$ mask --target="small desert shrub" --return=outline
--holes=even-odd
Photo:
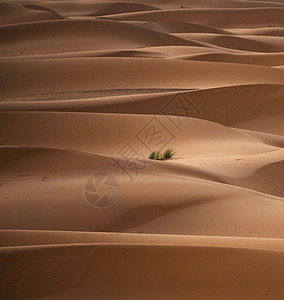
[[[169,159],[173,157],[174,155],[175,154],[173,150],[169,149],[165,151],[163,155],[163,159]]]
[[[157,160],[161,160],[162,158],[160,154],[160,152],[155,152],[155,151],[151,153],[149,157],[150,159]]]
[[[174,155],[175,154],[173,150],[167,149],[169,150],[166,150],[161,156],[160,152],[155,152],[155,151],[150,154],[149,158],[155,160],[164,160],[172,158]]]

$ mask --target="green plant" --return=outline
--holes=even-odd
[[[155,152],[155,151],[151,153],[149,157],[150,159],[157,160],[161,160],[162,158],[160,154],[160,152]]]
[[[163,155],[163,159],[169,159],[173,157],[174,155],[175,154],[173,150],[169,149],[165,151]]]
[[[155,160],[164,160],[172,158],[174,155],[175,154],[173,150],[169,149],[167,150],[163,153],[163,155],[160,154],[160,152],[156,152],[154,151],[150,154],[149,158]]]

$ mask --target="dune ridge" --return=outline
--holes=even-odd
[[[0,62],[0,79],[5,84],[0,92],[0,96],[2,99],[20,96],[35,95],[50,92],[55,92],[89,90],[93,90],[98,89],[103,90],[119,88],[121,89],[152,88],[194,89],[240,85],[245,84],[267,83],[284,84],[283,71],[262,66],[229,64],[230,63],[199,62],[191,61],[169,60],[130,58],[71,58],[69,59],[57,59],[25,61],[14,61]],[[121,69],[127,70],[122,78],[120,75]],[[12,88],[16,83],[17,89]],[[45,85],[48,80],[49,86]],[[64,77],[66,80],[59,80]]]
[[[36,10],[17,4],[6,2],[1,2],[0,5],[0,25],[4,25],[11,24],[27,22],[26,23],[37,21],[46,20],[51,20],[62,19],[62,16],[53,11],[49,10],[50,9],[40,10]]]
[[[241,8],[232,10],[232,9],[221,8],[209,9],[186,9],[188,8],[157,11],[143,12],[123,13],[125,14],[109,15],[105,17],[117,20],[132,21],[140,21],[161,22],[165,20],[174,22],[176,21],[189,22],[216,27],[220,27],[226,29],[235,28],[264,27],[274,25],[279,26],[283,26],[283,7],[273,8],[255,8]]]

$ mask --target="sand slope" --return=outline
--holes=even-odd
[[[72,52],[85,50],[98,50],[109,49],[112,43],[116,43],[114,48],[121,49],[131,47],[136,48],[144,46],[171,45],[189,45],[198,46],[199,43],[190,42],[177,37],[138,26],[111,21],[98,20],[94,21],[84,20],[61,20],[55,21],[39,22],[35,24],[23,24],[4,27],[0,28],[2,47],[0,47],[0,51],[2,55],[7,55],[7,53],[21,54],[48,53],[55,53],[59,51],[64,52]],[[116,29],[119,33],[114,33]],[[56,35],[52,34],[56,30]]]
[[[214,63],[172,60],[121,58],[75,58],[73,59],[59,59],[24,61],[14,61],[0,62],[0,79],[4,85],[0,92],[0,97],[3,99],[21,96],[42,94],[50,92],[80,91],[89,90],[133,89],[146,88],[152,89],[159,88],[198,89],[203,88],[229,86],[245,84],[266,83],[284,84],[283,72],[280,70],[258,66],[241,65],[224,63]]]
[[[207,53],[205,54],[196,54],[185,56],[180,56],[180,58],[185,59],[199,61],[209,61],[228,62],[232,63],[251,64],[269,66],[278,66],[284,63],[284,53],[271,53],[273,54],[268,53],[262,54],[264,53],[258,54],[243,54],[214,53]]]
[[[128,13],[115,15],[109,15],[108,18],[119,20],[161,22],[166,21],[170,21],[174,22],[178,21],[185,22],[189,22],[228,29],[229,28],[240,28],[263,27],[274,25],[279,26],[283,26],[284,23],[283,18],[283,8],[253,8],[227,9],[223,8],[219,9],[193,9],[195,10],[187,9],[178,9],[158,11]]]
[[[0,3],[0,25],[1,25],[27,22],[28,23],[32,21],[51,20],[60,19],[63,17],[58,14],[57,13],[47,9],[34,9],[33,5],[32,7],[27,7],[20,5],[9,3],[7,3],[3,2],[5,3]]]
[[[114,166],[112,157],[118,156],[118,151],[130,140],[146,157],[150,151],[135,138],[135,132],[139,132],[141,124],[151,121],[151,116],[129,116],[125,118],[120,115],[56,113],[1,113],[1,128],[10,128],[9,132],[2,130],[1,135],[8,145],[19,145],[37,147],[50,147],[60,149],[70,149],[83,152],[99,154],[99,158],[93,157],[93,163],[88,162],[88,155],[85,168],[80,154],[77,159],[68,158],[69,153],[40,150],[16,149],[3,148],[2,157],[3,172],[8,175],[3,176],[3,188],[7,210],[6,216],[2,218],[2,228],[49,229],[73,230],[77,228],[81,230],[107,230],[114,231],[129,230],[151,232],[153,228],[160,233],[180,233],[228,235],[282,237],[281,228],[283,204],[279,198],[223,185],[227,180],[216,173],[216,170],[204,170],[200,167],[172,168],[167,163],[151,162],[142,170],[141,176],[121,173],[119,167]],[[167,146],[175,148],[181,158],[190,156],[205,162],[208,156],[234,156],[237,160],[240,154],[250,156],[253,154],[275,152],[279,147],[265,144],[254,138],[225,127],[202,120],[188,119],[183,125],[183,131],[175,130],[166,117],[159,118],[174,136],[172,142]],[[105,211],[107,215],[95,210],[90,210],[82,192],[82,185],[91,174],[103,172],[110,172],[121,181],[121,200],[111,209]],[[21,195],[25,195],[30,188],[30,183],[38,190],[28,197],[34,206],[38,196],[51,188],[59,189],[52,198],[47,194],[44,201],[36,209],[40,218],[32,217],[28,211],[15,219],[13,210],[9,209],[10,205],[20,205]],[[247,214],[242,214],[241,220],[237,210],[230,209],[234,206],[247,205]],[[162,189],[167,186],[171,189],[157,195],[155,185],[151,186],[148,182],[157,183]],[[204,215],[208,213],[208,208],[212,211],[211,221],[201,226]],[[65,208],[76,206],[77,217],[67,221],[72,210]],[[108,137],[101,134],[120,121],[120,127],[109,132]],[[236,179],[249,177],[242,167],[236,175]],[[6,167],[7,155],[13,159],[14,169]],[[238,219],[236,227],[226,221],[229,216]],[[177,214],[182,216],[186,211],[187,216],[193,214],[195,218],[189,217],[181,222],[172,220],[182,220]],[[21,121],[21,128],[12,126],[16,119]],[[56,215],[42,213],[49,209],[56,211]],[[12,189],[14,180],[18,183],[17,193]],[[158,224],[149,227],[149,221],[157,219]],[[247,224],[247,218],[255,218],[249,227]],[[31,157],[27,163],[22,160],[25,155]],[[137,194],[137,189],[145,190],[143,194]],[[97,216],[93,222],[88,223],[88,216],[92,219]],[[29,132],[30,140],[22,133]],[[274,218],[270,219],[271,210],[274,211]],[[185,145],[184,136],[190,136]],[[175,194],[175,204],[170,202]],[[48,166],[44,167],[44,161],[49,161]],[[222,211],[215,215],[214,209]],[[60,132],[56,132],[60,121]],[[76,167],[71,166],[70,161],[74,162]],[[123,131],[124,139],[119,138]],[[203,205],[197,205],[199,199]],[[222,200],[226,193],[226,201]],[[59,213],[64,215],[58,219]],[[80,217],[80,210],[84,218]],[[145,200],[141,203],[140,197]],[[24,206],[20,211],[26,210]],[[146,225],[140,226],[146,221]],[[172,175],[175,180],[171,180]]]
[[[225,299],[229,297],[248,299],[255,296],[259,299],[283,297],[283,291],[279,286],[279,281],[270,279],[283,276],[283,255],[282,251],[239,249],[220,247],[179,246],[175,247],[166,246],[118,245],[78,245],[74,246],[34,247],[32,253],[29,248],[19,249],[8,248],[1,251],[9,251],[10,255],[5,256],[5,268],[9,262],[8,272],[12,275],[20,274],[22,279],[29,277],[36,287],[30,294],[31,281],[21,280],[7,281],[2,293],[7,299],[20,296],[26,298],[32,296],[40,297],[45,294],[52,294],[44,299],[69,299],[73,297],[88,299],[93,293],[102,298],[130,299],[134,297],[138,299],[148,298],[153,299],[157,297],[165,299],[171,299],[175,297],[182,299],[185,294],[193,295],[195,299],[204,299],[203,295],[206,281],[206,288],[210,295],[211,299]],[[24,268],[30,260],[39,262],[36,269]],[[17,281],[19,287],[13,290],[13,294],[7,294],[8,287]],[[115,280],[109,290],[109,277],[104,274],[113,273]],[[12,257],[21,257],[22,267],[13,263]],[[44,277],[34,275],[48,270],[48,275]],[[224,259],[222,265],[217,261],[221,255]],[[240,282],[240,288],[231,282]],[[60,273],[61,281],[55,280]],[[244,276],[239,276],[239,272],[244,272]],[[215,273],[214,277],[207,274]],[[243,263],[246,268],[240,268]],[[77,288],[70,289],[73,285]],[[139,273],[134,271],[140,269]]]

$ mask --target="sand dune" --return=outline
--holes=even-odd
[[[241,249],[235,249],[223,247],[213,247],[183,246],[176,247],[164,246],[89,245],[76,245],[74,246],[62,246],[27,248],[14,250],[13,248],[3,249],[5,256],[5,267],[11,275],[21,275],[13,280],[7,280],[6,285],[2,290],[2,295],[8,299],[20,296],[27,298],[33,296],[39,297],[49,294],[45,299],[52,299],[89,298],[90,294],[105,298],[129,299],[133,298],[142,299],[147,298],[152,299],[156,298],[171,299],[172,297],[183,298],[185,294],[193,295],[195,299],[203,299],[205,286],[212,299],[225,299],[229,297],[248,299],[255,296],[259,299],[283,297],[283,291],[279,286],[278,278],[283,277],[283,255],[282,251]],[[18,283],[12,294],[7,294],[8,286]],[[112,289],[109,289],[109,277],[104,274],[113,273]],[[31,260],[38,261],[36,269],[31,269],[29,262]],[[21,260],[21,266],[13,263],[19,256]],[[220,268],[219,260],[221,255],[225,259]],[[35,274],[43,274],[43,270],[47,274],[43,277]],[[231,282],[239,282],[237,286]],[[244,272],[243,277],[238,274]],[[214,273],[214,277],[207,275]],[[132,270],[141,270],[138,273]],[[246,267],[240,267],[243,263]],[[165,281],[170,284],[164,285]],[[27,281],[26,277],[32,279]]]
[[[133,3],[127,2],[127,7],[125,2],[119,0],[113,1],[105,0],[101,0],[97,2],[82,1],[78,2],[74,1],[46,1],[44,5],[62,14],[66,14],[69,16],[79,15],[81,16],[88,15],[95,12],[101,12],[112,13],[138,11],[149,10],[150,7],[153,10],[158,8],[167,9],[173,9],[180,8],[181,3],[176,3],[169,0],[145,0]],[[279,7],[283,7],[283,2],[275,1],[260,1],[256,2],[254,1],[216,0],[214,1],[210,0],[199,2],[192,0],[185,0],[182,2],[183,8],[238,8]],[[41,1],[32,1],[34,2],[42,4]]]
[[[279,1],[276,0],[260,1],[251,0],[247,1],[223,0],[208,0],[200,2],[197,2],[193,0],[184,0],[182,4],[183,4],[183,8],[237,8],[243,8],[264,7],[281,7],[283,6],[283,2],[281,0]],[[157,0],[155,1],[156,5],[164,3],[168,4],[167,8],[172,7],[172,8],[176,7],[175,3],[172,3],[169,1],[161,1]],[[170,3],[172,4],[171,7],[170,5],[169,7]]]
[[[89,11],[88,15],[94,16],[98,16],[123,13],[128,12],[146,11],[159,10],[159,8],[152,6],[147,5],[138,3],[120,2],[102,2],[95,5],[98,7],[95,7],[95,11],[90,14],[90,10],[87,11]]]
[[[257,66],[242,65],[222,63],[215,63],[171,60],[122,58],[75,58],[73,59],[59,59],[24,61],[10,61],[0,63],[0,80],[6,84],[0,91],[0,96],[2,99],[28,95],[44,94],[50,92],[78,91],[83,90],[109,89],[170,88],[191,89],[262,83],[273,83],[284,84],[283,72],[280,70]],[[120,75],[123,71],[123,77]]]
[[[203,32],[214,33],[230,33],[226,31],[221,29],[210,26],[201,25],[192,23],[174,22],[130,22],[132,23],[157,30],[165,32],[165,31],[171,33],[179,33],[186,32],[184,33],[193,32],[198,32],[205,33]]]
[[[250,238],[238,237],[204,236],[171,235],[161,235],[155,234],[151,235],[147,234],[136,234],[91,232],[69,231],[55,231],[33,230],[0,230],[0,234],[1,238],[0,242],[2,247],[28,246],[35,245],[47,245],[83,243],[98,244],[127,244],[131,243],[136,244],[151,245],[156,244],[201,246],[217,246],[221,244],[225,247],[238,248],[262,249],[271,250],[283,250],[283,239],[268,239]]]
[[[230,32],[235,34],[246,35],[252,35],[271,36],[284,36],[284,29],[281,27],[276,27],[275,25],[271,25],[271,27],[260,28],[246,29],[231,29]]]
[[[232,184],[233,183],[252,189],[256,189],[264,193],[273,194],[280,197],[284,196],[282,189],[282,185],[278,178],[283,178],[283,165],[284,161],[282,161],[270,164],[256,171],[254,175],[250,177],[245,179],[245,183],[243,180],[237,181],[232,180]],[[269,187],[266,185],[269,181]],[[281,158],[283,158],[282,153]]]
[[[83,16],[99,16],[111,14],[116,14],[120,13],[141,11],[158,10],[159,8],[154,6],[141,3],[135,3],[119,1],[101,1],[97,2],[83,1],[78,2],[72,1],[45,1],[44,6],[52,9],[53,10],[66,17]],[[39,0],[38,3],[42,3]]]
[[[279,37],[272,37],[254,36],[250,35],[249,37],[245,36],[233,36],[213,34],[196,34],[182,33],[176,35],[182,38],[199,41],[209,43],[218,46],[226,48],[255,52],[262,52],[266,53],[273,52],[283,52],[284,48],[283,39]]]
[[[14,169],[9,170],[3,180],[3,203],[7,210],[1,221],[1,228],[28,229],[80,230],[95,231],[119,231],[153,233],[152,227],[159,233],[176,234],[190,234],[240,236],[250,236],[283,238],[281,228],[283,228],[283,204],[281,198],[270,196],[250,190],[228,186],[213,180],[213,174],[205,174],[193,168],[186,169],[171,173],[171,167],[165,170],[155,163],[148,165],[144,173],[136,178],[129,187],[129,178],[120,174],[119,169],[113,167],[113,160],[102,157],[79,155],[52,150],[22,149],[8,152],[14,160]],[[103,211],[92,209],[82,193],[82,188],[89,175],[103,171],[111,172],[120,182],[120,195],[113,207]],[[154,186],[150,188],[149,181],[159,185],[162,191],[168,185],[170,192],[156,194]],[[22,211],[20,215],[11,209],[14,205]],[[246,207],[246,213],[240,217],[238,210]],[[30,157],[28,165],[21,158],[25,155]],[[46,161],[50,162],[48,168],[40,169]],[[137,189],[144,189],[144,194],[137,194]],[[39,196],[43,199],[40,204],[36,204]],[[7,160],[7,155],[2,151],[2,158]],[[36,189],[32,194],[28,194],[31,188]],[[72,206],[76,211],[76,217],[72,212]],[[12,188],[17,181],[17,190]],[[46,195],[46,191],[57,191]],[[172,197],[176,199],[174,205],[171,201]],[[29,195],[28,201],[23,195]],[[28,209],[33,206],[33,213]],[[274,218],[269,217],[272,213]],[[229,220],[233,221],[234,227]]]
[[[12,281],[6,281],[6,286],[1,289],[1,295],[8,299],[19,296],[26,298],[31,295],[39,297],[44,295],[51,294],[47,299],[69,299],[72,292],[72,297],[85,298],[91,293],[105,297],[107,290],[107,279],[102,276],[107,268],[113,268],[115,264],[117,286],[108,297],[129,298],[129,292],[131,293],[130,297],[137,297],[137,290],[136,281],[143,285],[143,289],[139,293],[138,298],[151,297],[154,287],[150,281],[155,277],[162,284],[165,278],[172,279],[170,289],[166,286],[161,289],[155,285],[155,297],[176,297],[183,298],[184,288],[190,289],[190,294],[194,293],[196,299],[202,299],[205,286],[210,288],[210,297],[218,299],[224,297],[223,290],[218,283],[218,279],[228,278],[225,297],[239,296],[245,299],[256,296],[251,291],[257,290],[258,299],[281,296],[282,290],[277,288],[277,275],[281,276],[283,240],[231,238],[174,236],[158,235],[136,235],[83,233],[22,231],[22,232],[9,232],[12,236],[16,234],[17,238],[26,241],[37,236],[39,240],[45,240],[54,243],[55,239],[62,241],[67,245],[8,248],[2,248],[6,258],[3,262],[11,275],[21,274]],[[34,276],[30,268],[31,255],[34,261],[38,261],[38,270],[44,270],[49,269],[48,276],[42,277]],[[240,266],[240,261],[246,261],[246,277],[238,277],[235,270],[244,271]],[[208,278],[207,268],[198,267],[205,260],[216,276]],[[133,269],[133,265],[142,272],[138,279],[133,271],[130,278],[124,270]],[[219,255],[227,256],[222,268],[214,263]],[[128,286],[122,291],[117,290],[126,281],[135,287],[130,292]],[[13,289],[13,294],[8,294],[7,286],[16,284],[17,288]],[[240,285],[237,289],[230,285],[233,277]],[[66,288],[74,286],[75,283],[76,287],[69,292],[63,292]],[[15,258],[20,258],[22,269],[15,262]],[[82,243],[75,245],[66,244],[75,241]],[[63,274],[60,281],[53,279],[58,278],[58,274]],[[164,260],[168,261],[166,269],[163,268]],[[182,261],[173,258],[180,256],[184,257]],[[186,277],[186,286],[181,290],[185,280]],[[149,279],[149,265],[152,265]],[[84,280],[79,281],[84,272]],[[23,281],[27,277],[34,280]],[[121,265],[117,266],[117,261],[121,261]],[[38,282],[34,288],[32,282]],[[165,270],[161,276],[160,269]],[[87,269],[87,264],[93,267]],[[126,253],[129,259],[125,260]],[[254,274],[255,268],[259,271]],[[259,282],[264,283],[259,287]],[[159,244],[153,247],[157,241]],[[42,286],[42,282],[48,283]]]
[[[3,2],[5,3],[0,3],[0,25],[10,24],[35,21],[61,19],[62,17],[58,14],[49,10],[43,10],[33,9],[19,5],[10,3],[7,3]]]
[[[113,15],[108,15],[107,18],[118,20],[160,22],[166,21],[177,22],[188,22],[211,26],[215,27],[219,27],[227,29],[232,28],[239,28],[262,27],[273,25],[278,26],[284,26],[283,15],[283,7],[277,8],[253,8],[244,9],[246,8],[234,9],[193,9],[195,10],[187,9],[178,9],[158,11],[128,13]]]
[[[181,100],[185,99],[194,105],[199,114],[197,116],[194,112],[187,114],[184,109],[175,110],[175,114],[184,117],[193,116],[228,126],[235,126],[243,128],[262,131],[274,134],[283,135],[283,119],[278,117],[282,115],[284,109],[282,101],[284,94],[283,85],[257,84],[259,85],[239,85],[232,87],[212,88],[186,92],[162,93],[142,95],[132,95],[81,100],[47,101],[38,102],[34,101],[0,103],[0,110],[5,111],[55,111],[116,113],[158,115],[165,115],[173,112],[171,108],[172,99],[176,98]],[[270,122],[273,118],[276,122]],[[257,127],[260,122],[261,128]],[[167,112],[167,106],[170,110]]]
[[[0,51],[1,55],[14,54],[23,54],[48,53],[98,50],[109,49],[112,43],[115,43],[114,48],[118,49],[130,47],[138,48],[139,47],[163,45],[184,45],[199,46],[199,42],[192,42],[160,32],[134,25],[111,21],[99,20],[94,21],[76,20],[61,20],[57,21],[38,22],[35,24],[26,24],[14,25],[0,28],[1,44]],[[56,31],[56,35],[52,34]],[[114,32],[117,28],[117,33]]]
[[[153,233],[152,228],[159,233],[200,234],[282,237],[281,228],[283,204],[279,198],[240,188],[223,185],[226,181],[214,171],[206,171],[198,167],[171,167],[171,163],[150,162],[140,176],[134,176],[134,182],[129,185],[129,175],[120,173],[120,168],[114,166],[112,157],[118,155],[120,149],[130,140],[146,157],[149,152],[135,137],[135,132],[139,132],[140,124],[151,120],[151,116],[129,116],[123,119],[121,115],[88,114],[54,113],[3,113],[1,117],[1,128],[10,128],[9,131],[2,129],[0,135],[7,145],[22,145],[28,147],[49,147],[63,149],[63,152],[32,149],[2,148],[2,163],[3,181],[4,201],[7,212],[1,221],[1,228],[49,229],[68,230],[117,231],[137,231]],[[182,132],[174,129],[169,120],[161,119],[175,137],[169,145],[180,154],[176,159],[190,156],[194,159],[211,156],[231,156],[248,155],[275,151],[280,148],[261,143],[257,139],[228,128],[201,120],[189,119],[184,124]],[[104,214],[96,210],[91,211],[82,191],[82,186],[91,173],[110,172],[120,180],[120,199],[115,206]],[[22,196],[28,192],[31,183],[37,189],[29,197],[29,206],[21,206]],[[34,202],[46,190],[58,190],[51,199],[47,193],[39,206]],[[65,153],[65,148],[100,155],[97,160],[96,156],[82,155]],[[10,205],[20,206],[22,214],[15,219],[14,211],[9,209]],[[246,207],[247,214],[242,214],[241,220],[237,209],[232,211],[231,206]],[[72,211],[66,207],[76,206],[77,217],[70,218]],[[31,204],[34,208],[39,219],[28,213]],[[236,227],[227,222],[227,218],[238,219]],[[204,217],[210,209],[210,222],[203,224]],[[155,193],[155,182],[166,193]],[[13,127],[14,119],[21,120],[21,127]],[[108,131],[119,122],[121,126],[115,131]],[[42,213],[47,210],[56,211],[56,215]],[[191,136],[186,145],[183,136]],[[144,190],[144,194],[137,194],[137,188]],[[250,226],[247,226],[248,218],[254,219]],[[13,159],[13,169],[7,162]],[[22,133],[29,132],[30,140]],[[12,188],[16,179],[17,191]],[[124,132],[124,141],[120,137],[120,132]],[[170,203],[173,196],[176,200],[174,204]],[[106,131],[110,132],[107,137],[102,134]],[[60,122],[60,134],[56,131]],[[31,157],[26,162],[22,157]],[[184,219],[184,212],[190,217]],[[272,212],[274,216],[273,220],[269,217]],[[95,219],[90,224],[88,218]],[[147,182],[153,182],[153,188]],[[142,207],[140,197],[144,199]],[[239,172],[237,178],[243,175]],[[170,187],[170,192],[164,187]],[[226,194],[226,201],[222,200]],[[210,144],[210,149],[206,145]]]
[[[284,298],[283,279],[284,273],[284,191],[283,186],[284,170],[284,45],[283,40],[284,4],[282,0],[184,0],[180,2],[165,0],[122,1],[114,0],[77,1],[7,0],[0,2],[0,275],[0,299],[208,299],[224,300],[247,299],[279,300]],[[152,151],[163,151],[167,149],[174,150],[174,156],[167,160],[149,160]]]
[[[36,112],[1,112],[1,126],[0,130],[1,134],[1,145],[17,145],[39,147],[48,147],[65,149],[69,149],[105,155],[115,155],[124,144],[130,139],[136,139],[135,136],[144,125],[153,120],[153,116],[149,115],[133,115],[93,113]],[[180,148],[178,152],[181,156],[186,155],[199,156],[217,153],[221,155],[246,154],[260,153],[267,148],[267,151],[271,151],[275,148],[267,145],[257,143],[257,140],[228,127],[215,123],[200,119],[181,117],[180,119],[181,123],[176,123],[176,117],[164,116],[155,116],[154,122],[159,121],[173,133],[170,136],[172,140],[172,145],[176,148]],[[207,140],[212,142],[212,149],[200,147],[202,143],[207,143]],[[149,154],[148,144],[140,146],[142,153]],[[21,120],[21,126],[19,127],[12,125],[17,120]],[[233,149],[225,144],[230,141],[235,144]],[[121,125],[112,131],[112,123]],[[185,142],[183,137],[190,133],[190,137]],[[193,143],[191,147],[185,147],[184,143],[189,143]],[[60,123],[61,133],[56,131]],[[105,138],[104,130],[108,132],[108,136]],[[182,126],[182,132],[176,125]],[[24,132],[29,132],[29,136],[25,136]],[[125,133],[122,141],[121,137],[121,133]],[[211,135],[211,131],[214,131],[214,136]],[[58,132],[55,137],[54,132]],[[238,143],[234,142],[238,138]],[[44,132],[40,132],[45,128]]]
[[[262,54],[264,53],[258,54],[239,54],[233,53],[235,54],[223,53],[207,53],[203,54],[183,55],[175,58],[199,61],[214,61],[236,63],[247,64],[251,64],[267,66],[278,66],[284,64],[284,53],[268,53]]]

